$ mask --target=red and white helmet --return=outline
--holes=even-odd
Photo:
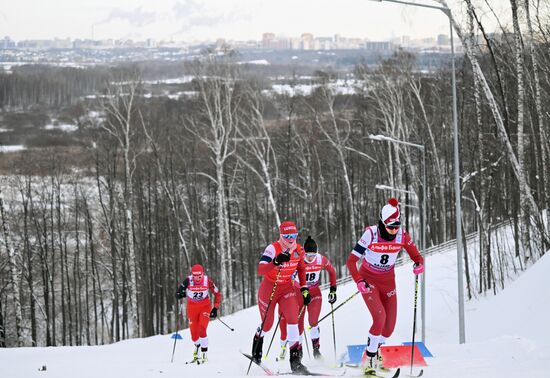
[[[383,206],[380,212],[380,219],[385,225],[390,226],[397,226],[401,225],[400,216],[399,203],[397,199],[393,197],[389,199],[387,204]]]

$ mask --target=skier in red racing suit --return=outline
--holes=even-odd
[[[201,348],[201,362],[206,362],[208,346],[207,329],[210,319],[216,319],[217,313],[221,300],[221,294],[213,280],[204,274],[204,270],[201,265],[197,264],[192,267],[192,274],[184,280],[184,281],[179,287],[177,294],[178,299],[187,298],[187,316],[189,323],[191,338],[195,346],[193,361],[198,361],[199,357],[199,348]],[[211,291],[214,295],[214,305],[211,309],[211,303],[209,295]]]
[[[307,306],[311,299],[306,283],[304,261],[304,252],[302,246],[296,242],[298,234],[296,226],[292,221],[285,221],[279,226],[280,238],[266,247],[258,265],[258,274],[263,277],[258,294],[258,305],[262,322],[262,326],[258,328],[253,340],[252,355],[254,360],[259,363],[261,360],[264,334],[270,330],[273,324],[275,305],[278,304],[280,311],[286,319],[288,324],[288,339],[290,347],[290,363],[292,371],[298,373],[308,371],[301,363],[301,346],[299,342],[298,315],[302,306]],[[300,293],[294,289],[292,276],[297,271],[300,287]]]
[[[397,307],[397,297],[395,281],[394,266],[399,252],[403,247],[414,262],[413,271],[416,275],[423,273],[423,258],[407,232],[401,228],[399,205],[397,199],[391,198],[381,211],[378,225],[367,227],[362,236],[351,252],[347,261],[347,266],[372,316],[373,323],[369,331],[366,352],[364,357],[365,375],[375,375],[378,368],[381,363],[381,358],[378,352],[379,347],[393,332],[396,323]],[[361,259],[359,271],[357,267],[357,263]]]
[[[321,358],[320,347],[320,329],[318,325],[318,321],[322,305],[322,298],[319,283],[322,270],[326,270],[329,276],[330,284],[330,288],[328,297],[328,301],[331,305],[336,302],[336,272],[328,258],[318,253],[318,248],[315,240],[309,236],[304,243],[305,258],[306,280],[307,286],[311,296],[311,302],[307,307],[308,321],[311,331],[311,338],[313,349],[313,356],[318,359]],[[287,340],[286,319],[281,315],[280,327],[281,343],[281,352],[278,358],[282,360],[285,358]],[[299,321],[300,339],[304,330],[305,310],[300,317]]]

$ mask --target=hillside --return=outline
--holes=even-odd
[[[550,328],[547,323],[547,317],[550,312],[550,294],[546,288],[550,286],[550,253],[546,255],[499,294],[466,303],[466,344],[458,345],[458,324],[456,292],[456,261],[454,250],[430,257],[427,266],[427,327],[426,344],[435,357],[427,359],[429,366],[425,370],[425,377],[495,377],[510,376],[547,377],[550,364]],[[209,362],[204,365],[184,365],[193,353],[188,330],[182,331],[183,340],[177,341],[175,363],[170,363],[173,340],[167,335],[127,341],[100,347],[17,348],[0,350],[0,376],[11,378],[50,377],[111,378],[128,377],[241,376],[245,374],[248,363],[239,353],[239,349],[249,351],[253,334],[259,320],[257,308],[253,307],[223,318],[236,332],[231,332],[217,320],[211,323],[209,330],[210,345]],[[335,313],[338,355],[345,351],[345,344],[364,344],[371,318],[362,300],[357,296]],[[397,268],[399,312],[396,330],[388,344],[399,344],[410,339],[412,322],[413,277],[410,265]],[[332,362],[333,350],[330,317],[322,323],[322,351],[328,362]],[[267,363],[275,369],[288,370],[288,362],[276,363],[273,356],[278,352],[277,338]],[[349,284],[338,288],[339,302],[354,293],[355,285]],[[306,351],[303,362],[313,370],[316,364],[308,359]],[[262,371],[253,365],[251,375],[262,375]],[[348,368],[345,375],[357,375],[358,371]],[[47,371],[38,371],[45,364]],[[264,354],[267,348],[268,340],[264,345]]]

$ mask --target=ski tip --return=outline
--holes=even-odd
[[[418,374],[410,374],[412,375],[406,374],[407,377],[414,378],[418,378],[422,376],[423,376],[424,371],[425,370],[421,369]]]

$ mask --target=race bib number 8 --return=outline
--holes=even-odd
[[[365,253],[365,263],[373,270],[382,272],[391,270],[395,264],[398,254],[402,247],[401,244],[393,243],[371,243]]]

